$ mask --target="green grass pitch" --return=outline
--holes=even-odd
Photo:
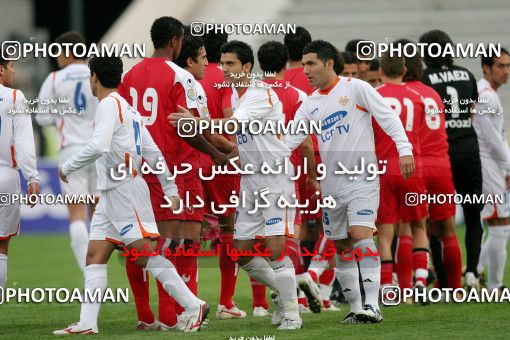
[[[218,258],[201,258],[199,277],[199,296],[211,305],[210,324],[197,334],[136,331],[136,315],[132,294],[128,303],[102,305],[99,321],[99,335],[95,338],[111,338],[128,339],[170,337],[174,339],[205,339],[256,338],[263,339],[265,335],[273,336],[277,339],[338,339],[342,338],[375,339],[385,338],[396,339],[418,338],[422,339],[507,338],[510,333],[510,303],[485,303],[440,303],[427,306],[411,305],[383,308],[384,321],[380,324],[342,325],[341,321],[349,307],[343,304],[340,313],[302,314],[304,324],[302,329],[297,331],[279,331],[271,325],[270,318],[253,318],[251,312],[251,290],[247,276],[241,269],[234,301],[249,314],[245,320],[216,320],[215,313],[219,298],[219,275]],[[83,278],[76,264],[66,235],[27,235],[12,239],[9,255],[8,287],[74,288],[83,286]],[[0,338],[11,339],[55,339],[51,332],[79,319],[79,303],[61,304],[57,303],[27,304],[8,303],[0,306]],[[109,264],[109,288],[129,287],[126,275],[118,254],[114,252]],[[155,281],[151,279],[151,298],[153,309],[157,314],[157,292]],[[510,266],[507,261],[505,280],[506,285],[510,286]],[[463,245],[463,229],[459,229],[459,239]]]

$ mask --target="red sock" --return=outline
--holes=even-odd
[[[286,246],[288,250],[288,254],[290,258],[293,263],[296,275],[302,274],[304,272],[304,268],[303,261],[300,255],[299,246],[298,244],[291,240],[287,240],[286,242]]]
[[[149,277],[148,273],[143,273],[143,268],[136,264],[128,258],[126,260],[126,270],[128,278],[135,301],[136,308],[138,320],[146,323],[151,324],[155,321],[154,316],[150,306],[149,293]]]
[[[413,238],[410,236],[398,236],[398,240],[397,244],[395,266],[395,271],[398,277],[399,286],[401,289],[408,288],[412,288],[413,264]]]
[[[392,285],[393,262],[394,261],[389,260],[390,261],[381,261],[381,285]]]
[[[413,250],[413,259],[414,265],[415,279],[416,283],[421,282],[425,286],[427,286],[428,268],[428,250],[420,248]]]
[[[176,302],[172,297],[168,295],[159,281],[157,281],[158,293],[158,305],[159,321],[169,327],[175,326],[177,322],[177,315],[175,310],[175,306]],[[176,260],[174,255],[165,258],[171,261],[175,265]],[[166,239],[161,237],[158,241],[158,247],[161,248],[162,244]],[[175,249],[176,243],[169,246],[171,249]]]
[[[333,283],[334,277],[334,270],[332,269],[328,269],[323,272],[319,279],[319,283],[325,285],[330,285]]]
[[[331,261],[336,253],[336,249],[335,246],[334,241],[325,237],[324,234],[321,234],[316,244],[315,243],[314,254],[317,250],[317,254],[323,257],[325,261],[331,262]]]
[[[458,242],[456,235],[453,235],[449,237],[445,237],[441,238],[442,248],[442,258],[445,270],[446,270],[448,278],[448,282],[449,288],[461,288],[462,270],[462,260],[460,248]]]
[[[258,307],[262,307],[267,310],[268,309],[269,309],[268,303],[266,297],[266,286],[250,277],[250,281],[252,289],[253,297],[253,305],[252,303],[253,308]]]
[[[176,261],[175,266],[179,275],[181,276],[188,287],[193,294],[197,295],[198,291],[197,283],[198,277],[198,256],[176,256]],[[196,253],[200,248],[200,243],[195,241],[185,239],[181,247],[185,252],[192,248]],[[179,316],[184,310],[179,304],[175,304],[175,311]]]
[[[298,304],[303,306],[308,307],[308,302],[306,297],[298,297]]]
[[[232,300],[234,293],[236,285],[237,275],[237,264],[228,254],[228,250],[234,247],[233,239],[233,235],[230,233],[225,233],[220,236],[220,244],[221,244],[219,260],[220,262],[221,279],[220,300],[220,304],[225,306],[228,309],[232,308],[234,304]]]

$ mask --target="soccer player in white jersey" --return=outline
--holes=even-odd
[[[298,310],[295,275],[293,263],[288,256],[281,256],[285,246],[285,236],[293,234],[294,209],[280,209],[277,204],[278,199],[282,196],[289,200],[294,192],[294,184],[290,180],[291,174],[263,175],[260,170],[264,161],[274,168],[279,161],[282,166],[290,155],[290,149],[274,134],[251,134],[245,129],[241,128],[243,122],[260,121],[263,127],[269,120],[275,124],[279,121],[284,123],[285,119],[282,110],[282,105],[275,92],[266,83],[249,79],[254,62],[253,52],[250,46],[243,42],[233,40],[221,46],[221,63],[226,82],[233,86],[232,105],[234,112],[232,118],[214,119],[215,123],[233,121],[238,125],[237,140],[237,149],[242,167],[251,163],[254,175],[241,175],[240,194],[245,196],[246,204],[237,207],[234,234],[235,247],[240,250],[250,251],[257,241],[255,236],[264,236],[267,249],[271,249],[270,264],[261,256],[243,256],[238,258],[238,263],[252,277],[278,293],[276,310],[272,319],[273,325],[278,325],[280,330],[299,329],[303,325]],[[179,113],[170,115],[169,120],[176,125],[180,118],[190,118],[194,117],[187,110],[181,109]],[[262,200],[263,194],[269,202],[269,207],[255,209],[255,200]]]
[[[508,194],[510,187],[510,151],[508,143],[505,137],[503,109],[497,91],[500,86],[508,82],[510,71],[510,56],[508,51],[502,48],[500,57],[491,56],[482,58],[482,65],[484,77],[477,82],[480,99],[476,106],[477,113],[474,117],[473,124],[478,138],[482,163],[483,183],[482,188],[483,194],[496,196],[504,195],[504,203],[486,204],[482,212],[482,218],[488,222],[488,236],[482,247],[478,268],[479,274],[483,273],[486,265],[488,268],[488,289],[503,288],[503,277],[507,255],[507,243],[510,236],[510,198]]]
[[[13,61],[4,60],[1,54],[0,60],[0,188],[3,197],[0,209],[0,288],[5,288],[7,280],[7,258],[9,242],[12,236],[18,235],[20,219],[20,207],[18,201],[6,205],[4,199],[13,194],[20,194],[20,180],[18,170],[19,168],[28,184],[27,194],[39,194],[39,184],[31,117],[26,111],[25,98],[22,92],[13,88],[15,71]]]
[[[339,169],[338,161],[349,171],[370,163],[377,163],[372,125],[372,115],[395,143],[400,156],[399,164],[404,179],[409,178],[414,171],[414,161],[412,149],[399,118],[378,93],[367,83],[358,79],[339,77],[335,74],[335,64],[339,62],[339,56],[334,46],[324,40],[310,42],[303,50],[304,71],[313,87],[319,88],[305,99],[295,116],[296,121],[315,121],[321,123],[322,129],[318,139],[321,160],[326,167],[326,177],[321,181],[322,197],[331,195],[335,200],[336,208],[323,208],[323,222],[326,237],[334,240],[337,251],[335,273],[342,287],[344,295],[350,306],[351,311],[344,319],[344,323],[370,322],[377,323],[383,321],[378,305],[380,278],[380,259],[373,237],[376,215],[379,203],[379,178],[369,180],[367,170],[356,177],[345,175],[336,175],[334,171]],[[345,259],[340,255],[344,251],[358,249],[373,256],[363,257],[359,262]],[[305,134],[287,136],[286,142],[290,149],[294,149],[306,138]],[[360,273],[365,293],[365,303],[362,304],[359,281]]]
[[[130,106],[116,91],[121,79],[122,71],[122,61],[116,57],[96,57],[89,61],[91,75],[90,84],[93,93],[100,101],[95,119],[94,130],[91,140],[84,148],[62,165],[59,171],[60,178],[66,183],[69,174],[95,161],[98,172],[98,189],[101,194],[101,198],[92,218],[85,273],[85,289],[104,292],[107,287],[107,261],[118,244],[123,244],[129,249],[152,249],[150,238],[159,236],[150,200],[149,191],[146,183],[139,174],[143,158],[153,170],[158,162],[163,162],[165,171],[157,175],[166,196],[171,203],[172,209],[178,208],[180,199],[174,181],[168,179],[170,173],[161,153],[142,122],[141,115]],[[148,256],[143,256],[134,262],[143,267],[162,283],[164,288],[185,310],[180,317],[185,332],[193,332],[199,330],[208,312],[208,305],[194,296],[179,275],[171,262],[156,252]],[[79,322],[64,329],[55,331],[54,334],[98,334],[97,320],[101,303],[95,301],[82,303]],[[126,166],[122,175],[119,170],[121,164]]]
[[[75,57],[72,53],[68,55],[61,53],[56,59],[61,70],[49,74],[39,91],[39,108],[44,110],[54,109],[59,110],[74,108],[76,113],[61,114],[57,113],[40,114],[36,115],[37,122],[41,125],[55,124],[59,130],[60,144],[59,163],[63,164],[85,146],[92,135],[94,118],[97,107],[97,100],[92,94],[89,83],[90,73],[84,58]],[[82,203],[72,203],[67,205],[69,214],[69,231],[71,242],[71,247],[81,270],[84,271],[88,240],[88,232],[86,224],[87,216],[87,206]],[[68,183],[60,182],[62,194],[77,195],[96,195],[97,175],[95,165],[91,164],[69,175]],[[85,40],[82,35],[76,32],[66,32],[57,38],[55,42],[59,44],[70,44],[70,52],[75,44],[85,44]],[[57,104],[40,104],[48,99],[56,100]],[[61,99],[68,98],[70,103],[59,103]],[[89,207],[90,217],[92,216],[93,207]]]

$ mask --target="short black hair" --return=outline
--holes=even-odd
[[[175,18],[168,16],[164,16],[159,18],[154,21],[151,27],[150,34],[153,45],[155,49],[163,48],[175,37],[180,38],[183,34],[183,26],[182,22]]]
[[[345,46],[345,51],[352,53],[357,59],[357,53],[358,43],[362,41],[366,41],[366,39],[353,39],[349,41],[348,41]],[[368,42],[364,43],[362,43],[360,47],[371,44]]]
[[[357,62],[356,58],[352,53],[348,51],[343,51],[345,52],[340,52],[340,57],[344,65],[347,64],[356,64]]]
[[[499,57],[494,55],[492,56],[484,56],[482,53],[481,62],[482,67],[485,65],[489,67],[490,69],[494,64],[494,60]],[[504,54],[510,55],[507,49],[503,47],[501,47],[501,52],[500,56],[502,56]],[[485,51],[489,51],[489,46],[485,47]]]
[[[330,43],[326,41],[322,40],[315,40],[306,45],[303,50],[303,55],[310,53],[316,53],[318,58],[325,64],[330,58],[335,62],[333,67],[336,72],[343,68],[343,64],[341,62],[338,50]]]
[[[91,74],[95,74],[102,85],[106,88],[116,88],[120,85],[123,69],[123,64],[121,58],[117,57],[109,56],[92,57],[88,62]]]
[[[303,49],[306,45],[312,41],[311,35],[308,30],[301,26],[297,26],[294,33],[290,33],[285,34],[284,39],[284,43],[287,47],[289,52],[289,56],[291,61],[301,61],[303,54]]]
[[[55,43],[60,44],[71,44],[70,50],[74,58],[77,59],[85,60],[85,55],[78,57],[72,53],[73,49],[73,46],[79,44],[85,45],[86,41],[82,34],[78,32],[74,31],[70,31],[64,33],[60,35],[55,39]]]
[[[204,47],[204,43],[201,37],[197,36],[194,36],[190,33],[189,26],[185,27],[185,31],[181,50],[179,56],[174,62],[179,66],[185,69],[187,66],[187,59],[192,58],[196,62],[198,61],[198,57],[200,48]]]
[[[221,54],[220,49],[223,44],[227,42],[228,38],[228,33],[206,33],[202,37],[207,54],[208,61],[214,63],[219,63],[221,58]]]
[[[253,69],[254,61],[254,56],[252,48],[247,43],[240,41],[236,40],[232,40],[223,44],[220,49],[221,54],[228,53],[234,53],[240,61],[242,65],[249,63],[251,63]]]
[[[404,54],[405,64],[407,71],[403,78],[403,82],[412,81],[421,81],[423,77],[423,68],[422,59],[420,55],[416,53],[409,57]],[[399,39],[394,42],[395,45],[400,46],[400,50],[404,52],[404,46],[410,44],[412,45],[416,43],[408,39]]]
[[[4,53],[6,54],[7,47],[11,44],[6,44],[6,42],[2,42],[2,43],[0,46],[0,65],[4,66],[2,67],[7,67],[7,63],[11,60],[8,60],[4,59]]]
[[[272,72],[277,73],[284,69],[288,60],[289,60],[289,55],[287,47],[283,44],[279,42],[275,41],[270,41],[263,44],[259,49],[257,55],[259,64],[262,71],[267,72]]]
[[[380,59],[380,66],[384,73],[388,78],[396,78],[402,76],[404,71],[405,65],[404,57],[400,56],[395,56],[397,55],[391,56],[389,51],[383,53]]]
[[[443,31],[439,30],[432,30],[423,34],[419,39],[419,43],[423,43],[429,45],[433,43],[438,43],[442,50],[444,50],[445,46],[449,44],[454,44],[449,35]],[[443,66],[451,66],[453,63],[453,58],[447,54],[443,56],[442,55],[435,57],[430,56],[428,53],[428,45],[424,50],[424,61],[427,67],[440,68]]]
[[[369,66],[369,71],[378,71],[380,67],[380,64],[378,59],[373,59],[369,61],[370,67]]]

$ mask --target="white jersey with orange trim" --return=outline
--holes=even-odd
[[[368,175],[366,166],[370,163],[377,163],[372,124],[372,116],[396,144],[400,156],[412,155],[412,146],[409,142],[399,117],[385,102],[381,95],[367,83],[359,79],[340,77],[331,87],[325,91],[316,90],[304,100],[297,112],[294,120],[307,122],[314,121],[321,125],[321,134],[317,135],[321,160],[325,164],[327,173],[321,185],[323,195],[329,195],[336,196],[345,191],[352,190],[355,185],[361,181],[365,181]],[[286,142],[290,149],[294,149],[300,145],[307,136],[306,133],[287,135]],[[341,175],[334,174],[335,170],[345,170],[338,166],[338,162],[342,163],[347,170],[355,170],[359,173]],[[360,165],[364,169],[359,171]],[[365,165],[362,165],[362,157]],[[356,176],[356,179],[348,178]]]
[[[505,170],[507,175],[510,175],[510,150],[505,136],[504,127],[504,116],[502,106],[498,95],[487,80],[482,78],[477,82],[480,101],[476,105],[477,114],[474,116],[473,123],[478,139],[481,158],[490,158],[496,162],[500,168]]]
[[[31,117],[27,110],[25,103],[25,97],[21,91],[6,87],[0,84],[0,167],[4,167],[20,169],[27,183],[35,182],[39,181],[36,159],[34,140]]]
[[[36,114],[36,120],[41,125],[48,125],[52,124],[56,125],[59,131],[60,143],[61,148],[69,146],[82,146],[87,144],[92,134],[94,119],[98,103],[97,99],[92,94],[89,81],[90,75],[90,71],[87,65],[83,63],[71,64],[60,70],[52,73],[48,76],[41,87],[38,98],[39,102],[38,108],[43,112],[51,111],[48,113]],[[60,113],[73,108],[76,113]],[[47,104],[48,99],[56,102]],[[58,113],[51,113],[55,109]]]
[[[161,153],[146,128],[142,123],[141,115],[132,108],[118,93],[114,92],[100,101],[94,123],[94,131],[88,144],[62,166],[62,171],[66,175],[83,167],[95,161],[98,175],[98,190],[103,191],[111,189],[123,184],[137,176],[141,176],[140,170],[142,163],[142,157],[152,169],[156,169],[157,175],[164,192],[168,197],[177,195],[177,188],[173,180],[166,180],[170,173]],[[162,163],[164,171],[160,171],[162,165],[156,166],[158,162]]]
[[[250,121],[259,121],[263,128],[267,122],[271,120],[273,127],[277,124],[283,124],[285,121],[285,115],[283,114],[282,105],[277,95],[269,85],[257,80],[252,80],[244,93],[240,96],[237,90],[233,88],[232,100],[233,116],[239,122],[247,127]],[[237,143],[241,165],[252,164],[254,171],[258,171],[264,162],[273,167],[279,162],[283,165],[286,158],[290,157],[291,152],[279,136],[270,133],[264,134],[251,134],[249,128],[238,130],[237,137]]]

